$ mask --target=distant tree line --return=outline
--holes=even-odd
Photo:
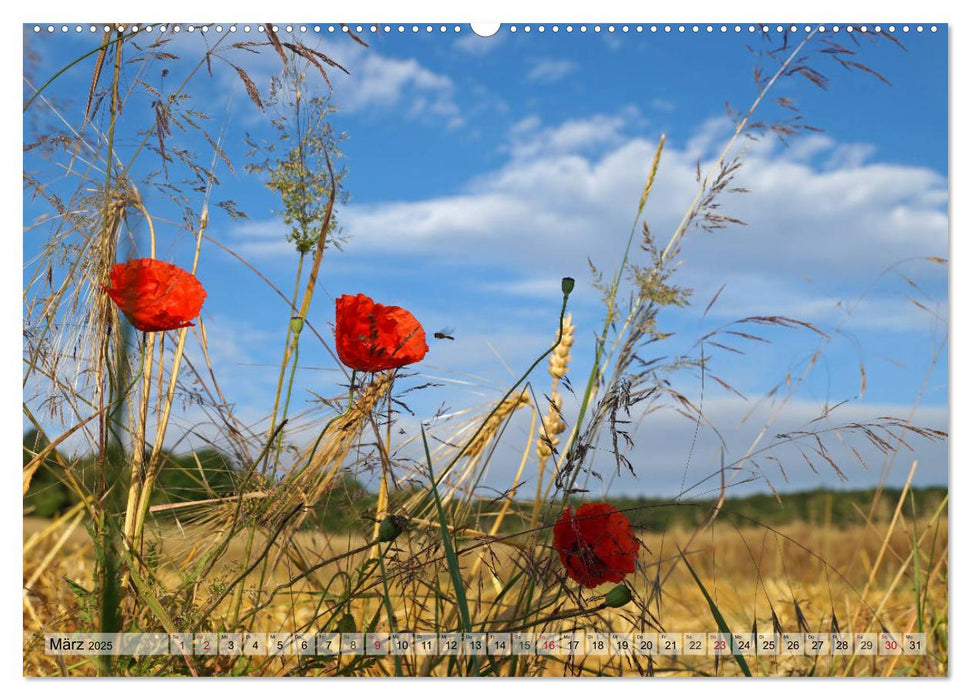
[[[220,451],[213,449],[202,449],[186,455],[176,455],[166,452],[161,455],[163,465],[151,505],[197,500],[234,493],[236,469],[232,460]],[[40,517],[52,517],[66,510],[78,502],[79,497],[66,475],[61,463],[70,465],[71,478],[87,493],[99,493],[98,481],[101,470],[96,456],[90,455],[75,459],[59,459],[52,452],[44,461],[34,474],[29,489],[23,499],[24,513]],[[23,465],[27,465],[33,457],[49,445],[48,438],[35,430],[30,430],[23,437]],[[118,460],[127,459],[120,447],[114,444],[106,450],[105,460]]]
[[[794,522],[803,522],[822,527],[844,527],[861,523],[872,508],[875,521],[886,521],[891,517],[900,497],[900,488],[886,488],[876,497],[876,489],[844,491],[821,489],[781,494],[778,499],[770,493],[726,498],[718,518],[741,526],[757,524],[775,527]],[[163,465],[151,504],[186,502],[236,494],[238,467],[230,457],[215,449],[203,449],[184,455],[162,453]],[[331,532],[356,532],[364,535],[370,531],[377,497],[349,473],[344,473],[338,483],[313,510],[303,527]],[[611,504],[625,512],[637,530],[659,532],[674,527],[695,527],[707,519],[716,503],[716,499],[675,501],[671,499],[644,497],[610,497]],[[78,498],[63,475],[64,469],[52,453],[35,473],[23,501],[24,513],[40,517],[52,517],[74,505]],[[947,487],[913,488],[905,503],[904,515],[921,518],[933,515],[947,494]],[[89,492],[96,492],[99,465],[95,455],[62,461],[70,465],[73,478]],[[503,534],[521,529],[529,522],[533,506],[531,502],[519,501],[513,503],[503,523]],[[492,516],[501,504],[494,501],[483,500],[477,503],[465,526],[479,530],[490,528]],[[23,465],[49,444],[43,435],[32,429],[24,435]],[[543,512],[542,521],[553,522],[561,511],[557,504]],[[414,491],[398,491],[392,495],[392,504],[405,502]],[[120,447],[111,447],[106,459],[125,459]],[[576,497],[570,501],[575,506],[583,501]]]

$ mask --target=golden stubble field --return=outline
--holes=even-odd
[[[628,580],[640,600],[651,594],[660,560],[660,592],[645,610],[613,609],[547,622],[524,631],[718,631],[709,604],[677,553],[682,549],[732,631],[833,631],[834,618],[840,631],[927,632],[928,653],[920,657],[771,657],[747,659],[755,676],[885,676],[898,675],[944,676],[948,673],[947,634],[948,599],[947,520],[915,523],[900,517],[891,531],[888,522],[842,528],[792,524],[773,530],[754,526],[739,528],[723,521],[696,534],[683,530],[641,534],[640,570]],[[43,632],[89,631],[67,579],[91,590],[94,550],[83,527],[24,518],[24,675],[95,675],[95,660],[70,659],[62,663],[41,653]],[[365,541],[351,536],[300,531],[293,538],[302,560],[269,548],[271,568],[248,575],[236,605],[262,607],[249,619],[248,632],[334,631],[332,582],[351,577],[372,552],[366,550],[315,570],[315,575],[279,592],[269,602],[265,594],[326,559],[361,546]],[[386,556],[388,591],[399,631],[458,631],[457,621],[434,617],[436,595],[448,596],[448,574],[442,562],[411,569],[408,562],[422,558],[427,543],[420,528],[399,538]],[[452,660],[403,658],[398,669],[388,657],[355,668],[331,659],[251,657],[242,661],[221,657],[193,657],[193,671],[199,675],[447,675],[463,672]],[[733,659],[682,655],[651,660],[613,657],[520,657],[514,672],[522,676],[607,675],[707,676],[740,674]],[[522,552],[509,544],[493,544],[461,556],[472,620],[491,621],[480,629],[500,632],[517,626],[503,619],[496,601]],[[154,532],[157,590],[174,587],[212,533],[202,528],[168,525]],[[384,631],[387,605],[379,587],[373,583],[353,596],[347,610],[363,632],[368,621],[380,620],[375,629]],[[245,537],[239,536],[222,556],[216,582],[232,579],[241,572]],[[232,596],[214,612],[209,629],[180,631],[220,631],[219,616],[235,603]],[[211,584],[193,592],[194,602],[203,606],[218,590]],[[593,608],[610,584],[587,595],[585,608]],[[575,598],[551,610],[576,609]],[[182,674],[186,670],[169,666],[160,672]],[[256,549],[266,546],[257,536]],[[536,552],[536,561],[550,555]]]

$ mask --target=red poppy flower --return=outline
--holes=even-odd
[[[339,357],[345,365],[355,370],[374,372],[400,367],[422,360],[428,350],[424,331],[421,325],[409,311],[396,306],[385,306],[375,303],[367,295],[357,294],[356,296],[344,295],[336,300],[336,346]]]
[[[587,503],[579,506],[574,514],[568,506],[554,526],[554,546],[569,576],[582,586],[592,588],[607,581],[618,583],[628,574],[634,571],[639,542],[634,537],[627,517],[607,503]]]
[[[114,265],[110,273],[110,285],[103,288],[136,329],[147,332],[171,330],[194,325],[190,321],[197,316],[207,295],[202,285],[194,275],[168,262],[147,258],[141,258]]]

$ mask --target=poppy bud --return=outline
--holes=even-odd
[[[378,538],[379,542],[390,542],[397,538],[404,530],[407,524],[407,519],[399,515],[392,515],[386,517],[380,524],[378,534]]]
[[[564,295],[569,295],[573,291],[575,284],[575,280],[570,277],[564,277],[561,281],[561,288]]]
[[[607,606],[617,608],[622,607],[631,601],[631,593],[626,584],[621,583],[609,591],[606,595],[604,601]]]
[[[341,633],[352,633],[356,632],[356,623],[354,617],[349,614],[345,614],[338,623],[337,627],[337,631]]]
[[[302,330],[304,323],[304,319],[299,316],[295,316],[291,318],[290,324],[290,328],[291,332],[295,335],[299,335]]]

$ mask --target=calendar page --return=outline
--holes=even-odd
[[[23,675],[31,677],[920,677],[948,675],[949,226],[947,22],[561,22],[27,22],[22,26],[23,206]]]

